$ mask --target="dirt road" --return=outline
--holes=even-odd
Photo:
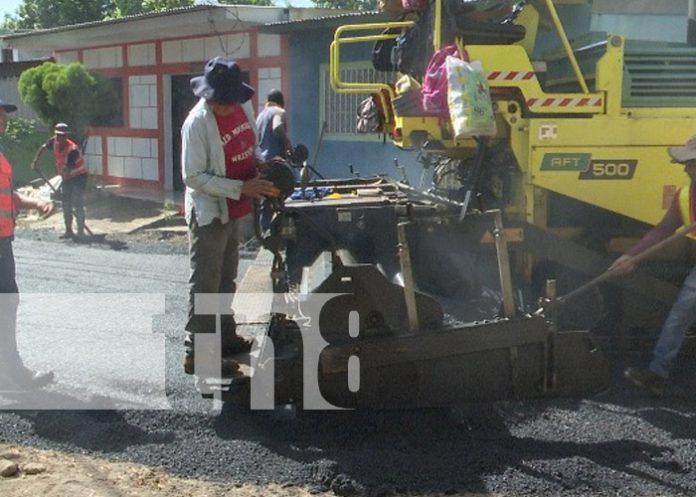
[[[262,495],[266,497],[306,497],[310,495],[320,495],[301,488],[285,487],[277,485],[229,484],[175,477],[157,468],[136,464],[110,461],[100,458],[0,444],[0,475],[4,470],[9,476],[0,478],[0,494],[4,497],[209,497],[254,497]],[[334,493],[321,493],[328,497]]]

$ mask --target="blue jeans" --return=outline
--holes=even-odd
[[[653,359],[650,364],[650,369],[657,374],[665,378],[668,377],[671,364],[678,354],[687,332],[696,321],[696,267],[694,267],[687,276],[676,300],[671,309],[669,314],[664,323],[659,337],[653,352]]]

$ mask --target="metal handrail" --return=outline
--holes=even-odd
[[[582,92],[583,94],[588,94],[589,90],[572,48],[566,34],[563,26],[553,3],[553,0],[546,0],[546,5],[560,39]]]
[[[344,44],[353,43],[363,43],[379,41],[397,37],[397,34],[387,34],[382,31],[392,28],[406,28],[413,25],[414,21],[394,21],[396,22],[378,23],[371,23],[355,25],[346,25],[338,27],[334,35],[334,39],[330,47],[330,78],[333,89],[338,93],[377,93],[382,99],[381,92],[383,90],[387,91],[392,99],[395,95],[394,90],[391,85],[384,83],[359,83],[342,81],[340,75],[340,46]],[[370,35],[366,35],[347,37],[343,37],[344,34],[357,31],[368,31],[370,30],[380,30],[380,33]]]

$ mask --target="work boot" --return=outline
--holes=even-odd
[[[666,384],[666,379],[649,369],[631,368],[627,368],[624,372],[624,376],[636,386],[650,393],[655,396],[660,397],[664,395]]]

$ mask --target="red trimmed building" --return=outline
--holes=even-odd
[[[84,153],[91,173],[101,177],[104,183],[172,191],[183,189],[180,174],[180,126],[196,100],[189,87],[189,78],[201,74],[206,61],[215,56],[228,56],[238,61],[250,83],[257,91],[253,101],[258,108],[263,105],[265,96],[271,88],[278,88],[288,95],[288,39],[286,35],[259,33],[257,27],[270,23],[305,19],[338,12],[334,10],[320,9],[219,5],[201,5],[175,10],[4,36],[0,37],[5,55],[11,49],[16,59],[52,56],[59,63],[81,62],[86,68],[113,79],[120,91],[122,115],[114,116],[108,127],[93,127]]]

